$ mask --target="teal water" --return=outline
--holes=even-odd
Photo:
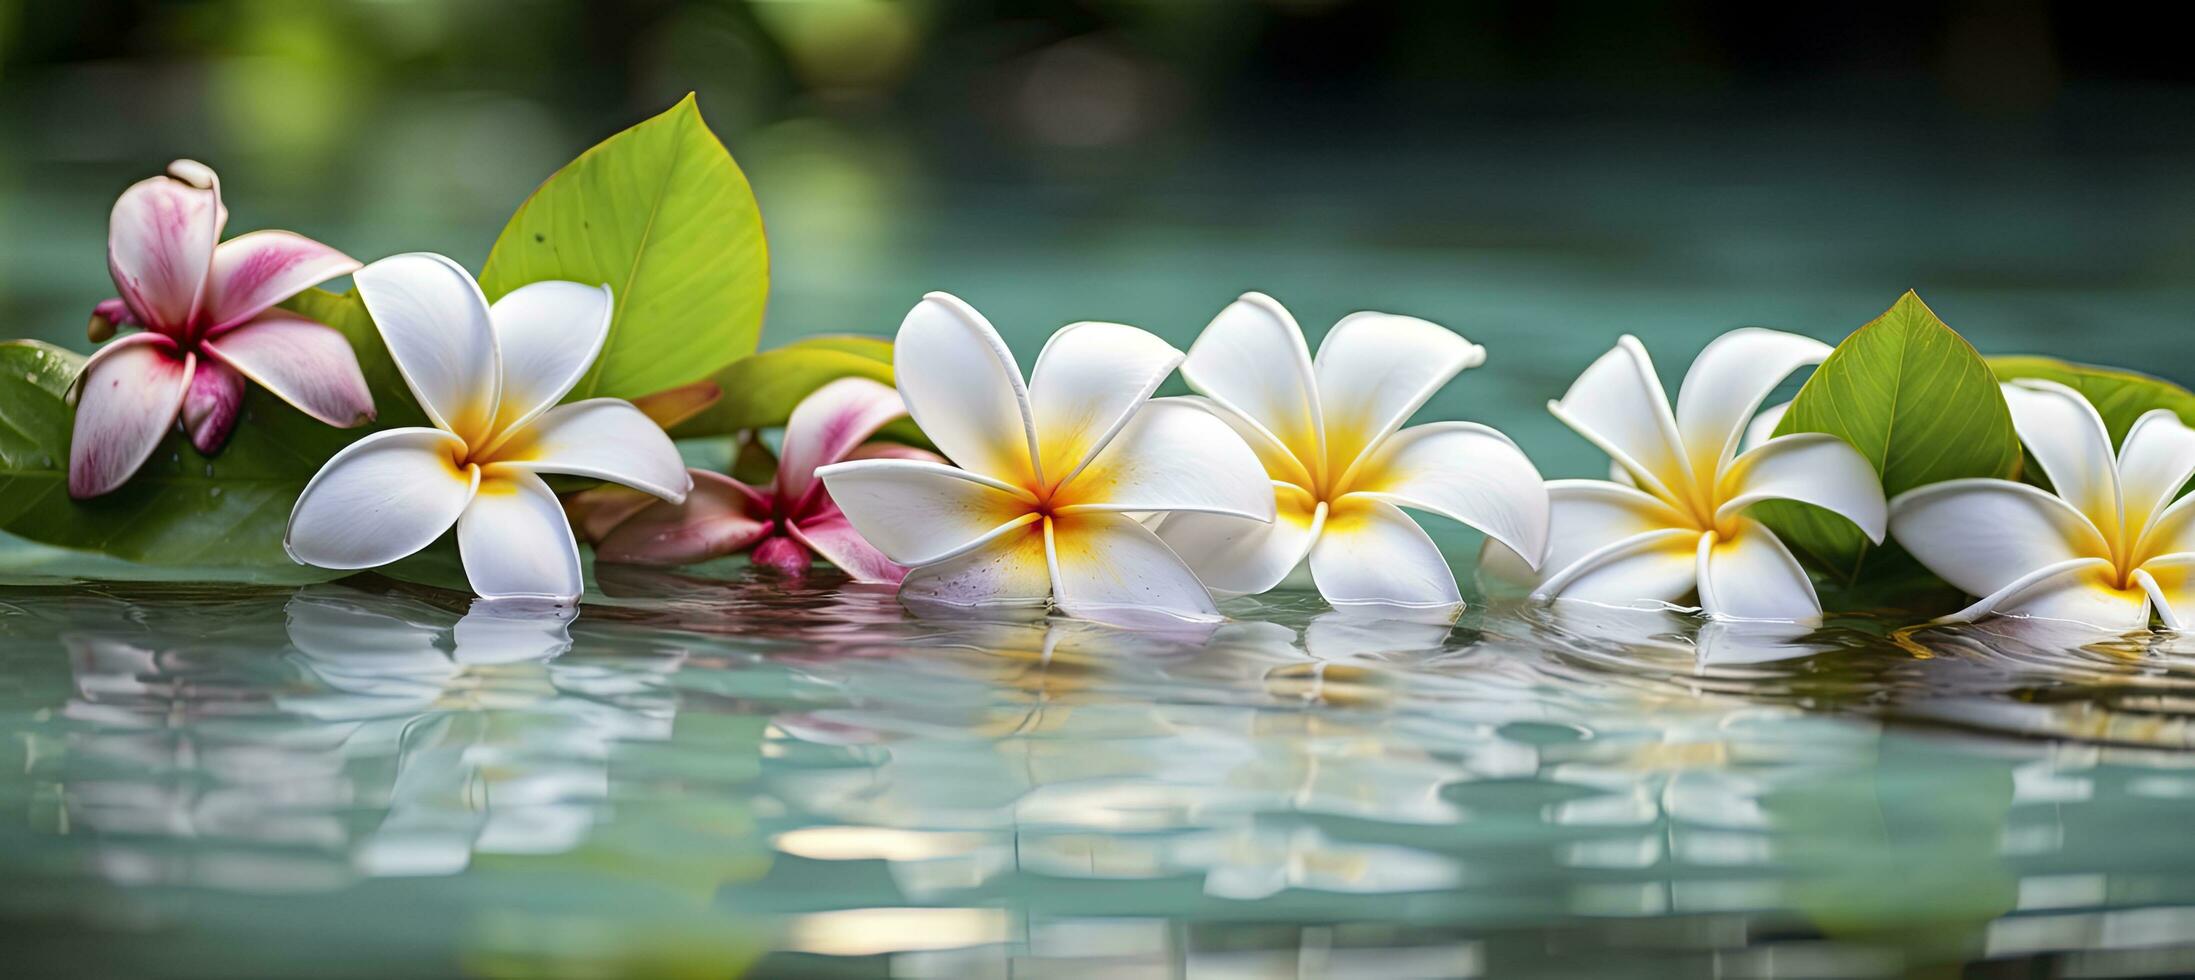
[[[1457,624],[1351,620],[1302,593],[1237,601],[1210,635],[1132,634],[1079,624],[915,620],[877,591],[755,578],[736,562],[682,574],[606,568],[576,618],[471,606],[464,595],[372,575],[304,588],[211,582],[0,541],[0,942],[24,975],[375,976],[475,974],[1324,975],[2104,975],[2194,972],[2195,641],[1997,628],[1899,633],[1915,616],[1845,616],[1810,634],[1728,630],[1674,614],[1526,605],[1478,594]],[[1749,126],[1541,124],[1386,147],[1282,133],[1176,159],[1008,158],[942,153],[888,125],[776,124],[730,139],[761,195],[775,262],[766,346],[826,330],[885,334],[924,289],[953,289],[990,314],[1026,361],[1061,322],[1096,317],[1139,323],[1182,345],[1237,291],[1263,288],[1292,306],[1313,335],[1357,307],[1413,313],[1452,325],[1491,352],[1420,417],[1483,419],[1513,434],[1551,476],[1599,475],[1606,463],[1540,407],[1622,331],[1642,335],[1672,381],[1710,336],[1753,323],[1836,340],[1912,287],[1986,352],[2048,352],[2195,380],[2184,354],[2195,280],[2195,212],[2178,143],[2100,143],[2076,128],[2035,143],[1997,131],[1817,118],[1800,128],[1764,111]],[[433,141],[425,123],[391,118],[359,130],[393,134],[327,174],[222,159],[235,227],[291,226],[366,256],[432,247],[476,266],[504,215],[538,178],[596,135],[528,130],[503,153],[393,159]],[[104,210],[135,171],[18,144],[0,150],[0,306],[14,334],[69,341],[102,295]],[[1468,532],[1434,528],[1461,568],[1476,548]]]

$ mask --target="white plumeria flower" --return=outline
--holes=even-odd
[[[576,600],[583,590],[578,548],[561,506],[540,474],[564,474],[612,481],[679,503],[692,485],[676,449],[660,428],[625,400],[600,398],[556,405],[586,373],[606,342],[612,313],[610,289],[560,281],[537,282],[513,291],[490,307],[469,273],[445,256],[415,253],[387,258],[359,270],[353,279],[398,368],[435,428],[398,428],[371,434],[333,456],[307,486],[293,509],[284,543],[293,559],[333,570],[373,568],[415,553],[455,526],[468,581],[480,596]]]
[[[901,585],[903,598],[952,606],[1052,603],[1069,615],[1135,625],[1154,617],[1205,622],[1218,617],[1210,595],[1189,568],[1133,514],[1194,510],[1271,521],[1274,505],[1256,456],[1223,422],[1198,406],[1148,397],[1182,360],[1182,353],[1144,330],[1111,323],[1071,323],[1049,339],[1026,386],[1012,353],[983,316],[954,296],[932,292],[906,316],[894,351],[897,386],[911,417],[954,465],[901,459],[860,460],[825,466],[816,471],[857,531],[894,562],[913,568]]]
[[[1328,603],[1403,606],[1455,605],[1461,598],[1454,574],[1435,542],[1401,507],[1424,510],[1466,523],[1536,562],[1547,540],[1550,511],[1540,475],[1526,455],[1501,432],[1475,423],[1445,420],[1401,430],[1402,424],[1457,373],[1484,362],[1485,349],[1436,324],[1406,316],[1358,312],[1335,324],[1313,359],[1295,318],[1272,298],[1252,291],[1221,311],[1196,341],[1181,368],[1185,380],[1256,450],[1272,488],[1278,519],[1264,526],[1218,515],[1176,515],[1161,524],[1160,534],[1217,593],[1252,594],[1273,589],[1304,564]]]
[[[1882,541],[1887,511],[1878,476],[1866,458],[1833,434],[1801,433],[1772,438],[1739,454],[1740,441],[1767,395],[1793,371],[1825,360],[1832,348],[1813,339],[1774,330],[1747,327],[1721,335],[1700,352],[1683,380],[1674,412],[1646,350],[1628,334],[1589,367],[1549,409],[1558,419],[1609,454],[1622,481],[1550,480],[1553,516],[1549,547],[1534,588],[1536,598],[1577,598],[1612,604],[1675,603],[1696,592],[1700,608],[1710,617],[1805,622],[1819,618],[1821,608],[1811,580],[1785,545],[1746,511],[1761,500],[1784,499],[1815,505],[1852,521],[1871,541]],[[1489,554],[1490,570],[1500,571],[1505,556]]]
[[[1907,491],[1890,503],[1890,530],[1896,541],[1936,575],[1981,600],[1945,620],[1964,623],[1992,614],[2074,621],[2122,631],[2148,628],[2153,608],[2167,628],[2178,630],[2195,623],[2195,497],[2174,499],[2195,472],[2195,433],[2168,410],[2154,410],[2136,419],[2115,455],[2106,426],[2092,405],[2079,393],[2050,381],[2022,380],[2001,386],[2018,434],[2057,492],[2021,483],[1987,478],[1950,480]]]

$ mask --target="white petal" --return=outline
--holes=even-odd
[[[1280,585],[1306,558],[1325,520],[1326,507],[1292,485],[1275,485],[1277,516],[1269,522],[1218,514],[1178,513],[1168,516],[1156,530],[1162,540],[1186,561],[1204,584],[1216,593],[1243,595],[1263,593]]]
[[[1048,602],[1053,585],[1046,547],[1044,521],[1023,522],[957,555],[910,570],[901,584],[900,598],[914,608],[941,607],[949,610],[982,607],[1012,606],[1041,608]]]
[[[2150,560],[2135,571],[2135,576],[2149,594],[2160,617],[2167,629],[2184,630],[2195,628],[2195,554],[2180,554]]]
[[[1105,511],[1185,511],[1231,514],[1263,521],[1273,517],[1273,485],[1252,451],[1219,416],[1185,400],[1148,401],[1074,480],[1059,489],[1052,500],[1058,512]]]
[[[2117,464],[2107,428],[2093,406],[2079,393],[2057,383],[2027,379],[2001,385],[2016,429],[2027,450],[2044,471],[2057,495],[2087,516],[2107,540],[2117,536],[2122,526]]]
[[[1244,422],[1263,431],[1271,442],[1284,447],[1306,472],[1304,483],[1314,479],[1307,469],[1322,466],[1326,455],[1323,419],[1312,359],[1298,323],[1282,305],[1262,293],[1249,292],[1221,311],[1202,332],[1179,369],[1191,387],[1242,416]],[[1275,478],[1294,479],[1275,471]]]
[[[580,381],[598,357],[608,336],[614,304],[610,288],[563,281],[542,281],[517,288],[495,302],[489,311],[502,366],[502,391],[495,428],[498,432],[523,424],[554,406]]]
[[[1439,548],[1415,521],[1393,505],[1370,499],[1353,499],[1331,511],[1309,554],[1310,570],[1321,594],[1331,604],[1428,606],[1461,601],[1456,580]]]
[[[1083,513],[1056,517],[1049,524],[1056,606],[1069,616],[1126,626],[1143,626],[1185,622],[1214,622],[1219,618],[1209,593],[1179,556],[1139,522],[1125,514]]]
[[[1689,520],[1651,494],[1609,482],[1589,480],[1557,480],[1546,483],[1550,509],[1548,546],[1535,581],[1553,581],[1567,574],[1575,564],[1611,545],[1645,534],[1683,527],[1692,533]],[[1689,579],[1684,591],[1690,591]]]
[[[2150,619],[2150,597],[2138,586],[2120,590],[2109,582],[2114,575],[2110,562],[2100,558],[2078,558],[2045,566],[2016,577],[1960,612],[1941,618],[1940,622],[1973,622],[1990,615],[2013,616],[2070,621],[2122,631],[2146,628]]]
[[[1181,361],[1182,353],[1152,334],[1135,327],[1112,323],[1082,322],[1063,327],[1048,340],[1033,369],[1029,389],[1043,471],[1054,485],[1068,482],[1106,446]]]
[[[2118,468],[2129,534],[2138,537],[2153,525],[2195,473],[2195,429],[2188,428],[2171,410],[2159,409],[2143,414],[2129,429],[2118,455]]]
[[[1485,350],[1440,325],[1414,317],[1362,311],[1345,317],[1324,337],[1316,358],[1315,369],[1327,445],[1327,475],[1347,483],[1361,456],[1376,448],[1459,372],[1484,362]]]
[[[1715,473],[1734,456],[1749,421],[1772,390],[1798,368],[1821,363],[1833,348],[1813,338],[1762,328],[1742,328],[1725,333],[1709,343],[1692,362],[1680,388],[1675,413],[1678,428],[1695,474]]]
[[[408,253],[376,261],[354,273],[354,282],[409,389],[433,422],[476,445],[485,439],[498,408],[502,372],[488,305],[470,274],[451,259],[431,253]]]
[[[1194,395],[1157,399],[1166,402],[1181,402],[1195,405],[1212,413],[1228,424],[1252,450],[1270,478],[1308,488],[1318,483],[1311,472],[1295,454],[1263,427],[1239,412],[1211,398]]]
[[[1548,405],[1551,413],[1626,468],[1640,487],[1670,500],[1686,500],[1695,493],[1693,478],[1669,403],[1649,356],[1635,337],[1627,335],[1585,370],[1561,399]]]
[[[966,551],[1014,526],[1021,526],[1036,518],[1031,501],[1009,486],[957,467],[912,460],[887,459],[843,462],[817,469],[817,474],[857,532],[896,563],[911,566],[934,564]]]
[[[1782,499],[1815,505],[1852,521],[1872,541],[1880,543],[1885,533],[1888,513],[1879,478],[1871,463],[1842,439],[1825,433],[1800,433],[1773,438],[1735,458],[1724,478],[1725,492],[1731,494],[1717,510],[1718,523],[1763,500]]]
[[[1701,607],[1707,616],[1730,619],[1808,622],[1817,620],[1822,612],[1812,583],[1794,556],[1764,525],[1749,519],[1740,519],[1736,536],[1725,541],[1712,532],[1701,536],[1697,559],[1697,585]]]
[[[617,483],[658,496],[673,503],[682,502],[692,483],[673,442],[654,422],[628,402],[608,397],[569,403],[553,409],[513,432],[488,455],[495,468],[509,467],[539,474],[559,474],[588,477]]]
[[[1776,429],[1791,407],[1791,402],[1785,402],[1761,410],[1752,421],[1747,424],[1744,437],[1741,443],[1741,451],[1749,450],[1763,444],[1773,437]]]
[[[911,417],[944,455],[966,470],[1016,486],[1035,485],[1035,428],[1028,393],[1014,357],[989,323],[975,310],[949,293],[931,293],[912,309],[903,322],[894,345],[895,378]]]
[[[1474,527],[1537,564],[1546,551],[1550,518],[1547,490],[1531,460],[1506,436],[1490,427],[1468,422],[1436,422],[1403,430],[1378,445],[1360,466],[1348,492],[1370,495],[1401,506],[1426,510]]]
[[[401,559],[432,543],[457,522],[475,488],[476,471],[456,465],[466,448],[456,437],[436,429],[402,428],[373,433],[346,447],[329,460],[307,485],[294,506],[285,535],[285,548],[294,561],[331,569],[371,568]]]
[[[1890,502],[1889,529],[1892,537],[1927,568],[1953,585],[1974,596],[1989,596],[2028,573],[2073,559],[2108,557],[2109,549],[2090,521],[2058,497],[2032,486],[1994,479],[1961,479],[1929,485],[1901,494]]]
[[[478,595],[488,598],[534,597],[568,602],[576,600],[584,590],[577,544],[556,496],[539,477],[524,471],[510,471],[484,478],[458,522],[459,548],[469,583]]]
[[[1698,542],[1704,533],[1682,527],[1649,531],[1610,543],[1581,557],[1545,580],[1533,595],[1542,598],[1569,598],[1613,605],[1636,605],[1644,603],[1677,603],[1696,590]]]

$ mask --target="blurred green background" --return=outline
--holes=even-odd
[[[1912,287],[1986,352],[2049,352],[2195,380],[2183,350],[2195,293],[2195,159],[2190,70],[2172,33],[2072,4],[1980,3],[1824,13],[1719,3],[1039,2],[384,0],[194,2],[0,0],[0,332],[79,345],[90,304],[111,293],[103,261],[106,210],[119,189],[185,155],[222,170],[234,230],[291,227],[366,258],[437,249],[477,268],[501,223],[537,182],[587,146],[697,90],[704,112],[754,181],[770,236],[775,276],[764,346],[822,330],[887,333],[923,290],[951,289],[986,311],[1027,359],[1050,329],[1077,318],[1125,320],[1186,344],[1208,317],[1244,288],[1278,295],[1316,335],[1346,311],[1376,307],[1434,318],[1489,346],[1491,362],[1442,395],[1432,413],[1489,419],[1519,437],[1551,475],[1596,473],[1599,457],[1539,409],[1621,331],[1645,336],[1671,382],[1707,337],[1742,323],[1778,326],[1836,340]]]

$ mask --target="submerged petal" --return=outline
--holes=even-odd
[[[1081,473],[1059,491],[1053,502],[1060,512],[1111,511],[1117,512],[1180,511],[1228,514],[1269,521],[1274,511],[1272,484],[1250,449],[1225,421],[1196,404],[1174,400],[1147,402]]]
[[[1648,354],[1634,336],[1625,335],[1617,346],[1596,360],[1549,409],[1561,421],[1607,453],[1627,470],[1641,488],[1674,502],[1686,500],[1694,493],[1692,472],[1669,403]]]
[[[1327,507],[1298,488],[1281,483],[1275,490],[1277,514],[1270,523],[1223,514],[1173,513],[1156,529],[1161,539],[1187,562],[1195,573],[1213,592],[1240,595],[1259,594],[1278,586],[1306,560],[1325,520]]]
[[[1184,354],[1148,332],[1122,323],[1080,322],[1063,327],[1048,340],[1033,368],[1029,389],[1042,471],[1053,485],[1068,483],[1099,454],[1182,360]]]
[[[962,610],[990,606],[1036,607],[1045,604],[1051,595],[1052,583],[1046,544],[1045,523],[1029,520],[952,557],[910,569],[901,584],[900,597],[915,607],[936,606]]]
[[[307,485],[294,506],[285,535],[285,547],[294,561],[332,569],[372,568],[408,556],[432,543],[457,522],[476,486],[477,470],[456,465],[465,448],[461,440],[441,430],[422,428],[400,428],[370,434],[335,454]]]
[[[1812,338],[1765,328],[1743,328],[1724,333],[1705,346],[1691,364],[1680,387],[1674,416],[1694,473],[1715,474],[1735,456],[1748,424],[1767,397],[1787,376],[1805,366],[1819,364],[1832,352],[1831,346]]]
[[[501,297],[488,310],[502,367],[501,398],[493,428],[498,433],[521,426],[550,409],[577,385],[599,356],[609,332],[614,305],[610,287],[551,280],[527,284]]]
[[[180,414],[182,425],[194,448],[203,455],[213,456],[225,445],[240,415],[245,386],[243,376],[216,358],[208,356],[196,360]]]
[[[898,564],[914,566],[940,562],[976,546],[1004,530],[1036,519],[1029,500],[1005,485],[955,467],[910,460],[867,460],[835,464],[817,470],[838,507],[868,541]]]
[[[207,284],[214,251],[225,219],[218,190],[209,177],[201,187],[169,176],[152,177],[133,184],[117,200],[111,212],[108,251],[110,271],[125,303],[145,326],[181,339],[187,336],[197,320]]]
[[[1440,325],[1419,318],[1374,312],[1358,312],[1341,319],[1322,341],[1314,365],[1326,437],[1326,475],[1337,482],[1348,482],[1361,456],[1374,450],[1459,372],[1484,362],[1485,349]]]
[[[1961,479],[1932,484],[1900,495],[1890,502],[1889,532],[1896,541],[1932,572],[1971,595],[1989,596],[2035,570],[2077,559],[2110,557],[2110,549],[2089,520],[2060,498],[2033,486],[1994,479]]]
[[[1733,460],[1725,476],[1723,492],[1728,495],[1715,514],[1718,524],[1736,516],[1760,501],[1773,499],[1792,500],[1817,506],[1852,521],[1870,540],[1880,544],[1887,529],[1888,509],[1878,475],[1867,458],[1838,437],[1824,433],[1801,433],[1772,438]]]
[[[812,568],[811,554],[804,545],[790,536],[774,535],[765,538],[755,546],[750,555],[750,561],[755,567],[767,569],[789,577],[802,577]]]
[[[1326,440],[1313,360],[1298,323],[1282,305],[1262,293],[1249,292],[1221,311],[1197,338],[1179,368],[1191,387],[1238,415],[1241,423],[1264,434],[1264,441],[1283,448],[1305,474],[1300,481],[1307,485],[1317,479],[1311,470],[1324,464]],[[1275,459],[1267,462],[1276,479],[1297,479],[1274,467]],[[1260,440],[1250,440],[1265,456]]]
[[[339,331],[320,323],[282,311],[272,311],[199,345],[212,361],[222,362],[316,420],[341,428],[355,427],[374,417],[375,407],[352,346]]]
[[[360,262],[328,246],[292,232],[273,230],[252,231],[214,247],[202,321],[207,322],[207,335],[214,335],[248,321],[277,304],[319,283],[358,271]]]
[[[576,600],[584,590],[577,543],[553,492],[539,477],[527,472],[507,472],[483,477],[457,523],[459,547],[467,578],[475,592],[483,598],[541,598],[567,602]]]
[[[795,406],[785,427],[776,480],[776,492],[791,513],[805,513],[811,489],[816,486],[815,468],[840,461],[887,424],[907,414],[897,390],[873,380],[847,376],[822,385]]]
[[[1453,572],[1436,544],[1413,519],[1393,505],[1375,499],[1346,498],[1331,509],[1309,555],[1310,570],[1321,595],[1331,604],[1431,606],[1456,603],[1462,599]]]
[[[1710,617],[1731,619],[1811,622],[1818,619],[1822,610],[1811,581],[1794,556],[1765,526],[1751,519],[1739,519],[1737,535],[1726,539],[1711,531],[1700,538],[1697,555],[1697,587],[1702,610]]]
[[[768,535],[772,528],[769,503],[743,484],[722,474],[694,469],[691,473],[693,488],[682,503],[674,504],[647,496],[648,505],[601,534],[596,550],[599,561],[659,565],[687,564],[724,556],[749,548]]]
[[[494,467],[519,469],[539,474],[562,474],[605,480],[647,492],[674,503],[683,499],[692,482],[672,440],[640,411],[621,399],[599,398],[570,403],[554,408],[512,433],[490,453]]]
[[[1028,392],[1014,357],[986,319],[955,296],[931,292],[906,315],[894,344],[894,369],[898,387],[915,422],[943,454],[965,469],[1016,486],[1037,482],[1034,421]]]
[[[410,253],[378,260],[355,273],[355,284],[409,389],[435,424],[477,446],[486,439],[499,406],[502,369],[487,303],[469,273],[447,257],[430,253]]]
[[[1495,429],[1469,422],[1436,422],[1403,430],[1376,447],[1360,467],[1349,494],[1364,494],[1402,506],[1429,511],[1471,526],[1507,546],[1537,567],[1547,548],[1550,520],[1548,493],[1535,466],[1513,442]]]
[[[2035,380],[2020,380],[2000,386],[2020,438],[2059,496],[2087,517],[2108,540],[2116,539],[2123,528],[2121,498],[2116,459],[2107,428],[2093,406],[2079,393],[2057,383]]]
[[[76,407],[70,450],[68,489],[71,497],[84,499],[108,493],[130,479],[174,425],[194,373],[195,359],[158,333],[140,333],[114,341],[89,358],[75,386]]]
[[[1147,528],[1129,516],[1111,513],[1085,513],[1058,516],[1048,523],[1058,609],[1071,616],[1130,627],[1173,622],[1210,622],[1219,619],[1210,594],[1180,557]]]

